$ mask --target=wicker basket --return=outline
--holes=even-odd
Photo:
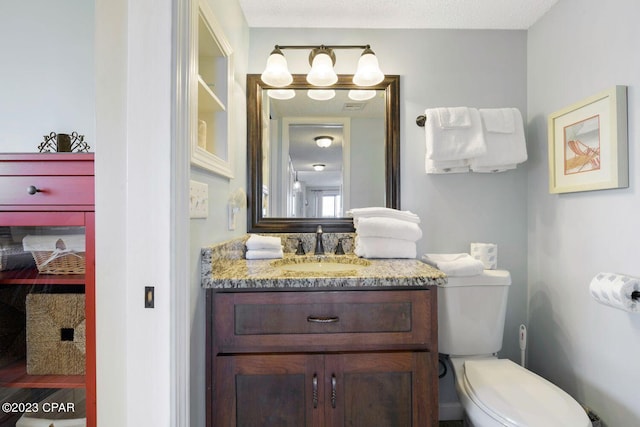
[[[44,274],[85,274],[85,252],[68,252],[46,251],[31,251],[32,255],[36,263],[39,273]]]
[[[27,373],[31,375],[81,375],[85,373],[86,352],[85,343],[85,294],[36,294],[32,293],[26,296],[26,309]]]

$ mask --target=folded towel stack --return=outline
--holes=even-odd
[[[419,225],[420,221],[419,217],[410,211],[403,211],[381,207],[353,209],[346,213],[353,217],[356,230],[356,235],[354,253],[360,257],[367,258],[416,258],[416,241],[422,237],[422,231]]]
[[[523,121],[519,110],[515,108],[481,109],[466,107],[454,107],[452,108],[432,108],[425,111],[426,156],[425,163],[426,172],[432,174],[472,172],[497,172],[513,169],[519,164],[527,160]]]
[[[435,254],[429,253],[422,256],[422,261],[437,268],[449,276],[472,276],[480,274],[484,269],[484,265],[481,261],[474,258],[469,254],[465,253],[441,254]]]
[[[274,259],[283,258],[283,246],[279,237],[258,235],[255,234],[250,236],[246,243],[247,251],[245,256],[247,260],[262,259]]]

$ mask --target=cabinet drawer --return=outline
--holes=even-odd
[[[408,348],[427,350],[431,339],[432,305],[431,307],[432,290],[403,290],[399,291],[269,292],[215,293],[215,318],[217,347],[220,352],[238,352],[289,351],[295,346],[296,351],[340,351]]]
[[[0,205],[94,205],[94,176],[0,176],[0,186],[3,190],[0,194]],[[40,190],[34,194],[30,194],[28,190],[32,186]]]

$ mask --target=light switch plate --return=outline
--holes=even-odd
[[[190,218],[208,218],[208,184],[191,180],[190,183]]]

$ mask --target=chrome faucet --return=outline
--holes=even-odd
[[[322,226],[318,224],[316,231],[316,242],[314,254],[317,255],[324,255],[323,236],[322,238],[323,233]]]

